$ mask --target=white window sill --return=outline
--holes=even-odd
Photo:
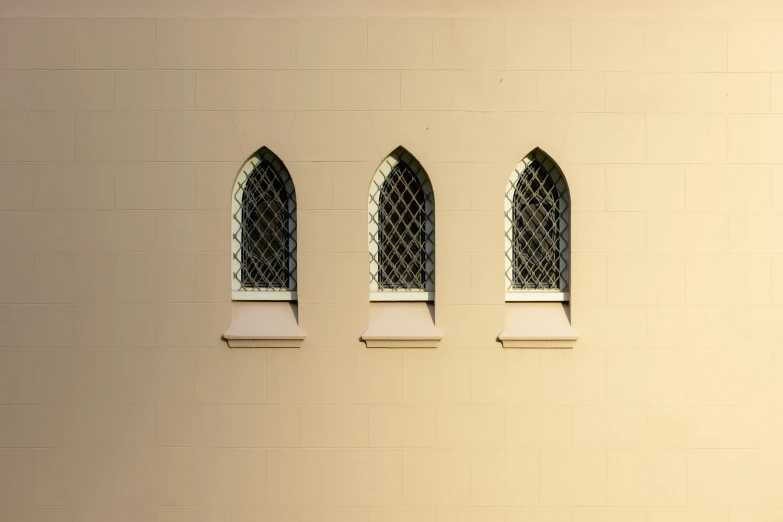
[[[442,337],[441,332],[434,325],[434,307],[432,303],[424,302],[370,302],[370,323],[367,329],[362,335],[362,339],[368,348],[436,348]]]
[[[507,291],[505,297],[506,302],[567,302],[570,298],[570,294],[567,292],[556,292],[540,291],[536,292],[524,291]]]
[[[231,324],[223,336],[231,348],[300,348],[306,334],[299,328],[297,304],[288,302],[272,301],[234,301],[232,305],[232,319]]]
[[[297,293],[289,291],[275,291],[253,290],[232,290],[232,300],[237,301],[297,301]]]
[[[430,302],[434,300],[434,292],[422,291],[370,291],[370,302],[420,302]]]
[[[579,337],[577,332],[571,327],[569,303],[553,302],[506,302],[506,324],[505,328],[498,337],[504,348],[572,348]]]

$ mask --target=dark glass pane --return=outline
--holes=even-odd
[[[242,208],[241,283],[244,288],[286,288],[289,283],[290,272],[288,259],[290,234],[288,225],[290,217],[287,192],[282,178],[267,161],[263,160],[253,170],[246,180],[241,203]]]
[[[379,202],[379,224],[378,283],[383,288],[424,289],[426,278],[426,213],[425,204],[426,196],[417,177],[405,163],[398,162],[381,187]]]
[[[534,160],[526,166],[524,173],[519,177],[512,203],[513,245],[513,287],[524,289],[545,289],[556,290],[560,288],[561,271],[560,232],[560,196],[548,172],[544,170],[538,161]]]

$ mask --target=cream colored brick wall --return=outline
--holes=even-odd
[[[783,22],[702,19],[606,18],[612,9],[596,6],[602,20],[559,16],[547,18],[407,18],[283,19],[173,18],[182,7],[157,12],[162,18],[0,18],[0,522],[151,522],[760,522],[783,518],[783,358],[779,334],[783,305],[783,85]],[[436,350],[368,350],[359,339],[368,322],[366,216],[369,181],[382,158],[401,144],[414,154],[431,175],[437,210],[436,323],[445,336]],[[243,160],[264,145],[284,159],[296,184],[299,209],[299,319],[308,336],[301,350],[229,349],[219,338],[230,322],[230,204],[232,182]],[[572,320],[581,337],[573,350],[504,350],[495,339],[504,326],[503,193],[512,168],[537,145],[559,162],[570,185],[572,203]],[[8,9],[7,15],[49,4],[40,0]],[[716,13],[739,13],[728,2],[719,2]],[[584,6],[563,3],[563,10],[583,14]],[[617,16],[640,14],[616,5]]]

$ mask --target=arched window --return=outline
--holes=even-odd
[[[382,162],[372,181],[369,197],[369,233],[371,301],[434,301],[434,272],[435,262],[434,239],[434,201],[432,187],[426,172],[416,159],[400,146]]]
[[[568,187],[563,173],[554,161],[540,149],[536,148],[519,163],[512,174],[507,188],[505,200],[506,296],[506,301],[567,301],[569,297],[569,276],[570,254],[569,240],[570,224],[570,203]]]
[[[232,296],[234,300],[296,300],[296,200],[294,187],[291,177],[282,161],[264,146],[252,156],[242,167],[235,183],[232,204]]]

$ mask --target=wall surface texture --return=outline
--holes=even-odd
[[[783,520],[783,135],[783,21],[638,18],[589,19],[564,17],[520,18],[2,18],[0,24],[0,518],[1,522],[767,522]],[[245,159],[265,145],[284,160],[296,184],[299,212],[299,320],[308,337],[301,349],[229,349],[220,337],[230,323],[230,205],[233,180]],[[368,349],[358,340],[368,323],[367,192],[380,160],[401,144],[416,156],[431,176],[437,210],[435,322],[445,336],[436,350]],[[570,185],[572,205],[572,320],[581,337],[572,350],[503,349],[495,339],[504,326],[503,198],[512,168],[536,146],[558,161]]]

